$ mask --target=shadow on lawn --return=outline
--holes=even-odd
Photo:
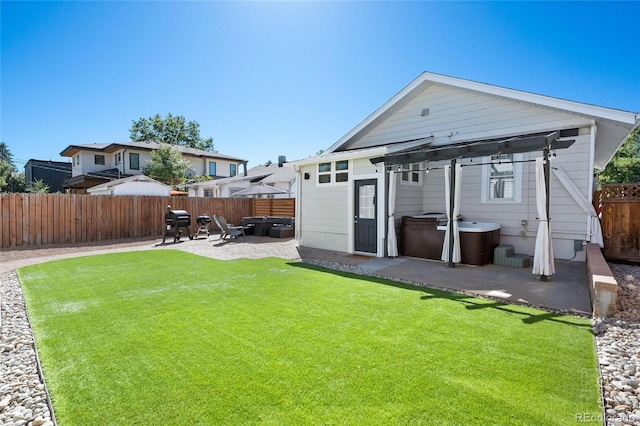
[[[488,308],[495,309],[520,316],[523,323],[528,324],[534,324],[544,321],[551,321],[580,328],[588,328],[591,332],[591,326],[589,323],[581,324],[577,324],[571,320],[572,317],[562,313],[543,311],[535,307],[529,307],[537,310],[541,313],[530,313],[517,309],[518,305],[500,302],[492,299],[484,298],[480,295],[468,295],[454,292],[450,290],[410,284],[383,278],[361,275],[354,273],[335,270],[307,263],[293,262],[288,264],[295,267],[329,273],[343,277],[364,280],[374,283],[384,285],[415,291],[422,293],[420,300],[443,299],[458,302],[464,304],[466,309],[471,311],[475,310]]]

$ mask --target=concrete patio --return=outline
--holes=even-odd
[[[386,258],[376,258],[323,250],[299,247],[300,258],[318,259],[357,266],[375,275],[404,281],[408,281],[433,287],[471,293],[494,298],[503,299],[507,302],[524,303],[532,306],[564,311],[585,315],[591,315],[591,304],[585,263],[556,260],[556,273],[546,282],[540,281],[531,272],[531,268],[513,268],[495,265],[476,266],[460,265],[450,268],[443,262],[408,257]]]

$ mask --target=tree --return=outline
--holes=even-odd
[[[146,141],[152,141],[174,145],[180,145],[211,152],[216,152],[213,144],[213,138],[203,139],[200,135],[200,124],[194,121],[186,121],[185,116],[169,114],[163,119],[159,113],[147,119],[141,118],[137,121],[132,121],[132,126],[130,130],[130,137],[133,142]]]
[[[32,182],[31,183],[29,189],[28,187],[28,192],[42,194],[48,193],[50,188],[51,187],[47,184],[41,179],[38,179]]]
[[[3,161],[9,164],[15,169],[15,166],[13,166],[12,155],[6,144],[4,142],[0,142],[0,161]]]
[[[159,149],[151,152],[151,157],[143,171],[145,175],[157,180],[168,184],[174,186],[185,182],[186,178],[186,170],[192,165],[189,161],[183,158],[181,153],[171,145],[162,143]]]
[[[625,141],[621,147],[603,171],[598,176],[598,180],[599,184],[614,183],[626,183],[640,181],[640,127],[636,127]]]
[[[12,165],[4,160],[0,160],[0,192],[9,192],[10,188],[9,184],[10,182],[12,170]]]
[[[12,155],[8,147],[4,142],[0,142],[0,192],[16,192],[16,184],[18,181],[19,174],[16,167],[13,163],[12,159]]]

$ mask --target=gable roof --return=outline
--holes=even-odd
[[[596,138],[596,150],[594,162],[596,168],[604,168],[632,130],[640,121],[640,114],[571,101],[487,84],[442,75],[429,72],[425,72],[398,93],[329,148],[325,152],[330,153],[350,150],[351,145],[360,137],[379,125],[414,99],[432,85],[442,85],[480,93],[574,115],[593,120],[601,132],[607,134],[608,138]]]
[[[161,143],[150,141],[144,142],[128,142],[106,143],[82,144],[75,144],[67,146],[64,150],[60,152],[60,156],[66,157],[70,157],[83,150],[96,151],[111,153],[123,149],[130,149],[148,151],[160,149]],[[173,145],[176,149],[184,155],[206,158],[219,159],[241,163],[247,160],[215,152],[204,151],[180,145]]]
[[[92,192],[109,189],[126,183],[133,182],[139,182],[152,183],[171,189],[170,186],[144,175],[135,175],[130,177],[109,181],[89,188]]]

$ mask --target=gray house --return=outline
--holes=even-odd
[[[550,161],[542,161],[548,173],[549,220],[555,258],[584,261],[583,241],[598,242],[599,223],[590,207],[594,185],[594,171],[603,169],[632,130],[640,121],[640,114],[555,98],[426,72],[412,82],[319,156],[293,162],[297,177],[296,235],[302,246],[378,256],[394,255],[395,236],[403,241],[401,218],[415,216],[436,226],[436,218],[460,216],[464,222],[490,224],[491,232],[498,230],[500,243],[513,245],[518,253],[534,255],[541,214],[538,206],[536,158],[548,155]],[[460,186],[455,200],[453,180]],[[451,179],[452,188],[448,192],[446,186]]]

